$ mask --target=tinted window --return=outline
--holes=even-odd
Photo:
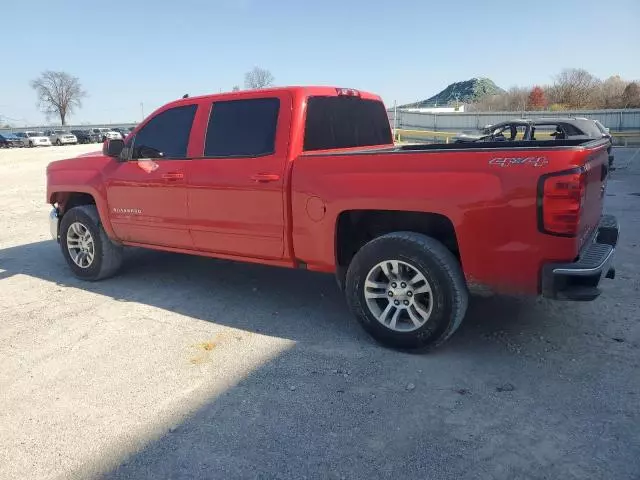
[[[186,157],[188,143],[193,121],[197,107],[196,105],[187,105],[166,110],[152,118],[137,134],[134,140],[133,158],[143,158],[150,155],[148,149],[163,153],[163,158],[171,158],[178,159]]]
[[[523,140],[526,129],[526,125],[508,124],[494,128],[491,132],[492,136],[503,138],[510,141],[518,141]]]
[[[565,123],[567,124],[562,124],[561,126],[568,136],[572,136],[582,135],[586,134],[575,126],[569,123]]]
[[[305,131],[304,147],[305,151],[389,144],[393,143],[387,113],[382,102],[344,96],[346,97],[309,97],[308,104]]]
[[[548,140],[553,140],[557,137],[556,133],[558,129],[559,125],[550,123],[548,124],[536,124],[532,125],[532,136],[531,140],[541,140],[539,141]],[[559,137],[562,138],[562,135]]]
[[[207,130],[204,156],[209,157],[252,157],[273,154],[275,150],[275,139],[280,101],[276,98],[255,99],[214,102]]]

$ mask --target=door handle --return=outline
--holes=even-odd
[[[184,179],[184,174],[181,172],[171,172],[163,174],[162,173],[162,178],[166,180],[180,180]]]
[[[280,179],[280,175],[274,174],[261,173],[259,174],[253,175],[251,178],[252,181],[260,183],[264,183],[277,181]]]

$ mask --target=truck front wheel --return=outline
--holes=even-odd
[[[395,348],[406,349],[421,349],[439,345],[455,332],[465,315],[468,301],[468,292],[459,262],[445,246],[433,238],[413,232],[395,232],[377,238],[364,245],[354,257],[347,271],[346,284],[346,297],[350,308],[366,331],[382,344]]]
[[[83,205],[72,208],[64,214],[61,221],[59,234],[61,250],[68,265],[77,277],[84,280],[95,281],[114,275],[122,263],[122,247],[115,244],[109,239],[101,224],[98,212],[95,205]]]

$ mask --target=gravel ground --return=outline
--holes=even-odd
[[[474,300],[460,330],[445,346],[426,356],[389,351],[373,343],[351,318],[330,276],[140,250],[129,251],[125,269],[118,277],[91,285],[72,278],[55,243],[48,238],[44,169],[48,161],[97,149],[95,145],[0,151],[0,366],[0,479],[91,478],[238,478],[623,479],[640,479],[640,268],[640,177],[640,154],[634,149],[616,149],[617,170],[608,184],[607,210],[617,215],[622,225],[617,280],[604,283],[604,295],[595,302],[576,304],[501,297]]]

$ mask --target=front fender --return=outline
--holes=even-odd
[[[106,197],[106,192],[102,181],[102,177],[100,172],[92,170],[56,170],[47,172],[47,203],[54,204],[64,204],[67,198],[73,193],[84,193],[92,196],[95,202],[104,229],[108,236],[113,240],[118,240],[111,225]]]

